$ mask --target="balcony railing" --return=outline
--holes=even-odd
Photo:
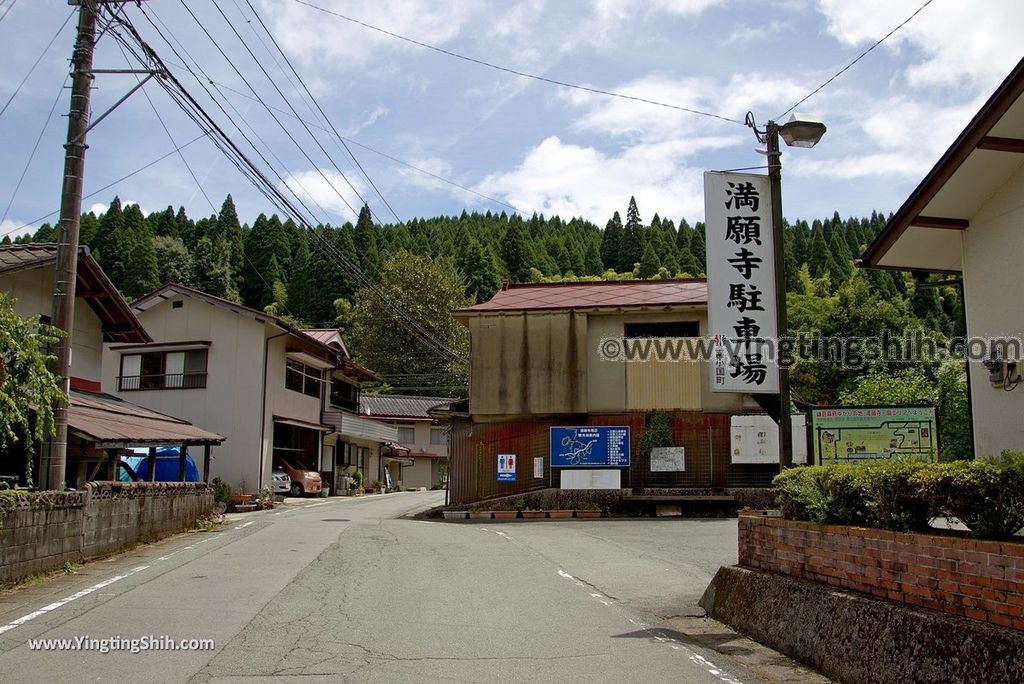
[[[337,394],[332,392],[330,396],[330,406],[345,409],[357,413],[359,412],[359,399]]]
[[[129,376],[118,376],[119,391],[127,391],[167,390],[178,389],[198,389],[207,387],[207,372],[195,372],[193,373],[161,374],[152,374]]]

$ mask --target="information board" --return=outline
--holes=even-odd
[[[938,451],[937,421],[935,406],[848,406],[844,407],[818,407],[811,410],[811,430],[814,462],[820,464],[855,462],[905,456],[928,460],[936,460]]]
[[[516,455],[509,453],[497,454],[497,482],[516,482]]]
[[[550,455],[552,467],[592,467],[596,466],[617,467],[630,467],[630,428],[626,426],[576,426],[572,427],[550,427]]]
[[[685,447],[656,447],[651,449],[650,458],[650,472],[685,472]]]

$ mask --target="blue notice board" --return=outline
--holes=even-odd
[[[626,426],[576,426],[574,427],[550,427],[550,455],[552,467],[630,467],[630,428]]]

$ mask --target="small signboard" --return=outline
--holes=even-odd
[[[651,449],[650,460],[650,472],[685,472],[685,447],[656,447]]]
[[[552,467],[592,467],[599,466],[623,468],[630,466],[630,428],[626,426],[576,426],[574,427],[551,427],[550,432],[550,455]]]
[[[735,415],[730,417],[730,440],[731,446],[730,463],[735,464],[765,465],[779,463],[779,431],[777,423],[768,415]],[[803,413],[791,414],[792,436],[792,457],[794,465],[807,465],[807,443],[806,418]]]
[[[544,457],[534,457],[534,479],[543,479],[544,475]]]
[[[938,451],[937,421],[935,406],[870,406],[816,407],[811,410],[811,428],[814,463],[822,464],[855,462],[891,458],[895,456],[913,457],[923,460],[936,460]]]
[[[497,482],[516,482],[516,454],[510,453],[497,454],[498,463],[497,464]]]

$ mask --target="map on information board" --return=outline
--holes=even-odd
[[[937,459],[938,443],[936,411],[934,406],[849,406],[845,407],[816,407],[811,410],[811,431],[814,462],[820,464],[855,462],[892,458],[896,456],[910,457],[929,461]]]

